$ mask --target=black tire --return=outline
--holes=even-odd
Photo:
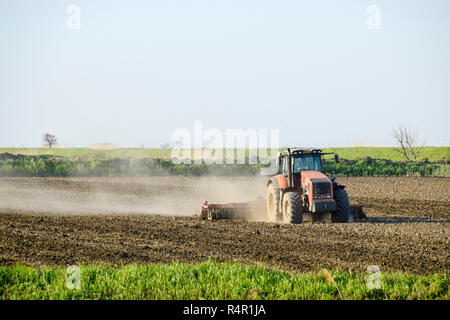
[[[302,223],[303,219],[303,214],[301,196],[296,192],[286,192],[283,198],[283,217],[285,221],[289,223],[296,224]]]
[[[337,207],[337,210],[331,214],[331,219],[333,223],[348,223],[349,219],[350,210],[350,206],[347,192],[343,189],[336,189],[338,190],[334,190],[334,199],[336,203]]]
[[[273,188],[273,186],[271,182],[267,187],[266,205],[267,211],[267,216],[269,221],[274,222],[278,221],[279,219],[280,207],[280,194],[279,189]]]

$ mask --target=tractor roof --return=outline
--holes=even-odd
[[[295,155],[310,154],[322,155],[323,154],[321,149],[294,149],[290,150],[291,155]],[[284,155],[286,155],[289,153],[287,149],[286,151],[283,152]]]
[[[295,150],[291,150],[291,154],[321,154],[322,152],[322,150],[320,149],[293,149]]]

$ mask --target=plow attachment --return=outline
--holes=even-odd
[[[350,211],[349,222],[359,221],[362,220],[366,220],[368,219],[366,215],[363,210],[363,208],[364,206],[360,204],[356,204],[354,205],[350,205]]]
[[[265,200],[257,200],[255,201],[238,203],[218,204],[209,204],[206,200],[202,205],[200,213],[200,218],[207,220],[232,219],[250,219],[257,214],[265,211]]]

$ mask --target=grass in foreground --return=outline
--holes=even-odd
[[[112,267],[94,265],[80,266],[80,289],[68,289],[66,281],[72,279],[75,273],[66,274],[66,267],[48,268],[35,268],[18,265],[11,267],[0,267],[0,298],[5,299],[342,299],[374,299],[449,299],[449,280],[447,274],[419,275],[400,273],[381,273],[381,289],[369,289],[366,283],[369,275],[362,273],[358,274],[347,272],[331,271],[335,284],[330,281],[320,269],[315,273],[290,274],[257,266],[230,262],[220,263],[212,261],[195,264],[172,263],[168,264],[131,265]]]

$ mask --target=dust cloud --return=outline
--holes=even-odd
[[[183,216],[190,216],[198,214],[202,203],[206,200],[210,203],[220,203],[252,201],[265,196],[265,177],[252,177],[140,177],[134,178],[126,177],[104,178],[97,177],[81,178],[0,178],[0,210],[34,214],[62,215],[141,214],[153,214]]]

